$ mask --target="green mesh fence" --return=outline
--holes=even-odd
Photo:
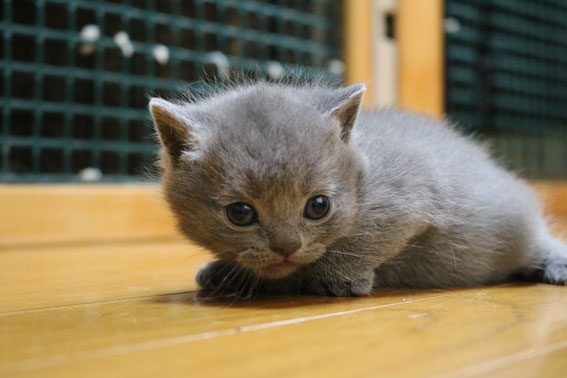
[[[47,182],[91,180],[114,181],[144,179],[144,168],[152,163],[156,148],[146,107],[148,94],[168,95],[205,75],[222,79],[244,72],[249,76],[277,79],[287,69],[306,79],[322,73],[334,77],[341,76],[341,64],[338,60],[340,2],[328,0],[248,1],[230,0],[126,0],[122,1],[64,0],[5,0],[0,3],[0,66],[2,73],[0,80],[0,182]]]
[[[458,122],[468,130],[476,132],[491,139],[497,153],[507,165],[528,177],[567,177],[567,0],[445,0],[446,20],[446,109],[450,118]]]

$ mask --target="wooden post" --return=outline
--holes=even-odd
[[[367,91],[364,97],[364,105],[372,104],[374,93],[372,78],[373,67],[372,66],[372,49],[371,0],[345,0],[344,5],[345,45],[346,81],[349,84],[360,82],[365,83],[367,87]]]
[[[399,50],[399,105],[404,108],[434,116],[441,116],[444,112],[444,50],[443,43],[444,39],[443,24],[443,0],[399,0],[398,7],[398,27],[397,34]]]

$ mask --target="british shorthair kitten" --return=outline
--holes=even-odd
[[[434,288],[494,284],[519,276],[559,284],[567,283],[567,248],[549,234],[537,200],[524,182],[496,165],[483,148],[460,134],[444,122],[396,110],[360,111],[365,85],[358,84],[340,88],[316,84],[309,85],[258,83],[236,86],[197,100],[175,103],[153,97],[149,106],[163,150],[162,157],[164,190],[181,232],[194,242],[210,250],[218,258],[201,270],[196,280],[204,289],[246,296],[257,293],[298,293],[339,296],[363,296],[378,288]]]

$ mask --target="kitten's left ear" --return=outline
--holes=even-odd
[[[331,116],[337,119],[341,126],[341,139],[346,143],[349,141],[350,135],[355,122],[360,110],[364,93],[366,91],[366,87],[363,83],[359,83],[332,91],[324,100],[322,107],[322,112],[324,116]]]

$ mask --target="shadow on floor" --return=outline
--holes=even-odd
[[[477,292],[484,289],[491,290],[495,288],[504,287],[508,289],[521,289],[538,283],[520,282],[511,282],[504,284],[481,287],[435,289],[384,289],[378,290],[368,297],[334,297],[299,295],[260,295],[249,298],[240,298],[234,295],[224,295],[208,292],[203,290],[182,292],[166,293],[150,299],[152,303],[221,307],[267,309],[278,309],[339,304],[365,300],[369,298],[389,298],[396,297],[402,300],[412,299],[417,296],[421,297],[429,295],[450,294],[454,295],[465,294],[472,291]]]
[[[383,290],[377,291],[369,297],[334,297],[297,295],[259,296],[244,299],[231,295],[216,295],[212,293],[204,291],[167,293],[150,299],[152,303],[193,305],[219,307],[247,308],[264,309],[282,309],[286,308],[315,306],[339,304],[364,300],[370,298],[382,298],[395,297],[411,299],[417,295],[429,294],[433,295],[442,293],[442,290],[432,289],[423,289],[421,290],[410,289],[406,290]]]

